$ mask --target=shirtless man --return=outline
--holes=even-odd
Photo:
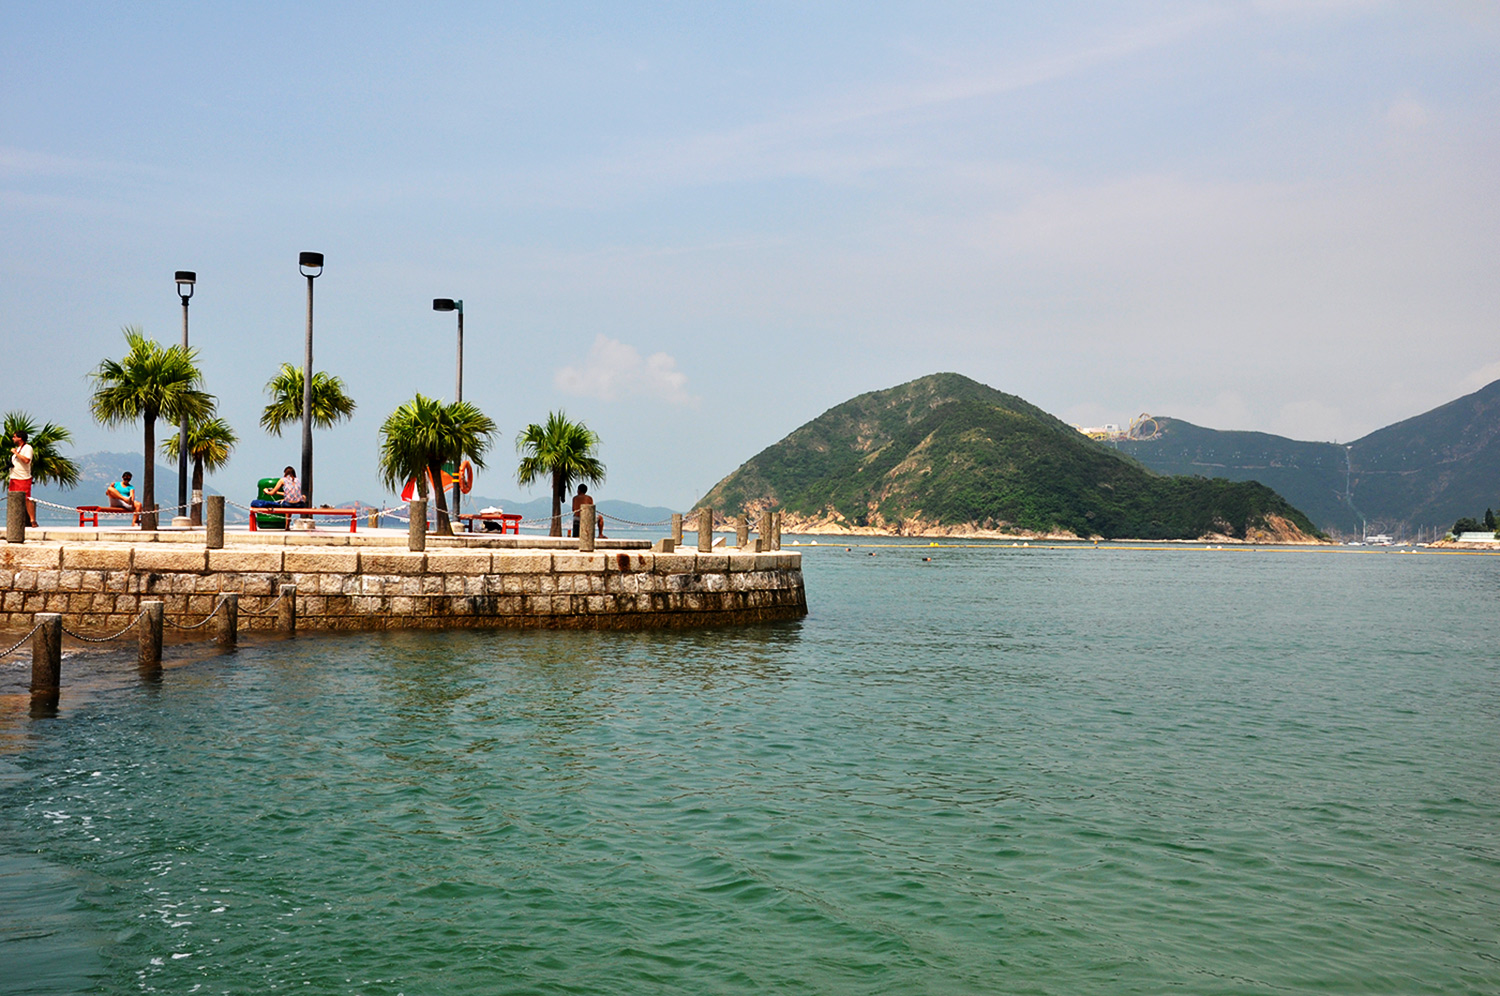
[[[584,505],[594,505],[592,497],[588,495],[588,489],[586,484],[580,484],[576,495],[572,500],[573,519],[571,536],[578,537],[580,532],[581,524],[581,510]]]

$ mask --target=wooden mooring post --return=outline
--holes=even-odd
[[[36,627],[32,637],[32,671],[30,689],[34,704],[40,699],[44,704],[49,699],[54,706],[60,694],[60,675],[62,624],[62,615],[58,613],[37,613],[35,617]]]
[[[159,670],[161,666],[163,637],[164,601],[146,601],[141,604],[141,614],[138,620],[138,667],[145,671]]]
[[[279,587],[279,601],[277,602],[276,625],[277,630],[290,637],[296,635],[296,624],[297,620],[296,605],[297,586],[293,584],[284,584]]]
[[[221,604],[218,610],[218,621],[216,631],[216,640],[221,650],[227,651],[234,650],[237,642],[238,593],[226,593],[221,595]]]

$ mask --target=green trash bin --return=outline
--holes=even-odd
[[[291,516],[268,514],[256,514],[256,525],[258,529],[288,529]],[[256,500],[267,500],[274,501],[278,498],[269,491],[281,480],[280,476],[261,479],[258,483]]]

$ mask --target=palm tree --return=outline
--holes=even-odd
[[[91,400],[91,409],[96,420],[107,427],[140,420],[144,422],[144,453],[142,491],[143,508],[152,509],[155,501],[155,423],[159,416],[175,423],[185,417],[190,421],[207,419],[214,410],[214,397],[201,389],[202,375],[195,364],[196,351],[180,346],[164,347],[154,340],[147,339],[139,327],[127,326],[123,331],[128,347],[127,354],[120,361],[105,359],[90,376],[97,386]],[[143,519],[143,527],[152,528],[155,524],[154,513]]]
[[[552,485],[552,519],[550,535],[561,536],[561,507],[564,496],[575,481],[603,483],[607,469],[594,455],[599,443],[599,436],[582,423],[570,422],[563,411],[550,413],[545,425],[531,424],[516,437],[517,450],[523,454],[517,473],[518,483],[525,487],[546,476],[550,476]]]
[[[272,402],[264,408],[260,421],[262,428],[279,437],[287,424],[301,424],[304,381],[301,368],[284,362],[277,373],[267,382],[265,390]],[[344,381],[323,371],[314,371],[312,381],[312,422],[318,428],[329,428],[339,421],[350,419],[357,405],[345,392]]]
[[[481,469],[485,466],[482,458],[491,445],[491,437],[499,430],[494,421],[469,402],[457,402],[447,405],[417,393],[414,399],[404,404],[389,415],[381,428],[382,441],[379,458],[379,469],[386,485],[398,491],[406,480],[416,479],[419,496],[427,499],[429,478],[434,484],[439,534],[453,535],[443,489],[439,485],[443,464],[467,453],[473,466]]]
[[[191,489],[193,497],[191,514],[193,525],[202,525],[201,495],[203,488],[205,470],[215,471],[227,464],[232,450],[238,441],[236,434],[224,419],[216,417],[211,419],[191,422],[188,427],[188,453],[192,461]],[[179,430],[162,443],[162,452],[171,460],[178,460],[181,434]]]
[[[263,410],[259,425],[279,438],[287,424],[301,424],[303,413],[304,380],[302,368],[289,363],[283,363],[276,374],[267,382],[265,390],[271,401]],[[318,428],[330,428],[338,422],[351,418],[356,408],[356,402],[346,394],[344,381],[321,370],[312,373],[311,408],[312,424]],[[303,480],[304,493],[310,503],[312,497],[309,480]],[[310,441],[307,460],[312,460]],[[307,477],[311,469],[303,467]]]
[[[3,438],[0,442],[0,467],[9,468],[13,448],[12,437],[19,432],[25,432],[33,449],[32,474],[34,482],[56,484],[64,488],[72,488],[79,482],[80,469],[74,461],[59,454],[58,445],[72,442],[71,432],[64,427],[49,422],[38,426],[27,412],[12,411],[5,414],[3,420]]]

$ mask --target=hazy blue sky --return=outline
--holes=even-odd
[[[361,409],[353,422],[317,437],[319,498],[378,497],[374,458],[381,419],[415,391],[452,398],[454,317],[430,311],[433,296],[466,301],[465,394],[500,422],[503,435],[477,490],[514,495],[514,433],[560,406],[600,431],[611,476],[600,496],[684,507],[746,458],[845,398],[940,370],[960,371],[1076,422],[1126,421],[1139,412],[1343,442],[1500,378],[1500,3],[1374,2],[855,4],[47,4],[1,1],[0,52],[0,330],[5,367],[2,407],[67,424],[79,451],[140,449],[139,428],[104,431],[89,419],[87,371],[124,348],[119,327],[134,322],[168,343],[181,334],[173,271],[198,271],[191,330],[213,393],[245,441],[215,487],[243,496],[257,477],[299,460],[299,434],[274,441],[256,427],[264,383],[282,360],[301,364],[305,294],[297,252],[326,253],[316,304],[316,365],[344,378]]]

